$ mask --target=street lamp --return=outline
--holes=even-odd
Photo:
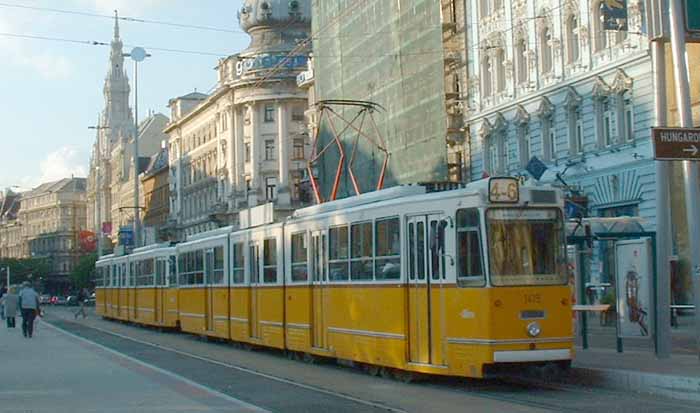
[[[102,256],[103,248],[103,232],[102,228],[101,205],[101,189],[100,164],[102,160],[100,141],[101,141],[99,135],[97,138],[97,163],[96,168],[97,174],[95,186],[96,186],[96,193],[95,200],[96,204],[95,209],[97,217],[97,232],[98,251],[97,249],[98,258]],[[88,129],[94,130],[98,130],[112,129],[108,126],[104,126],[99,125],[95,126],[88,126]]]
[[[140,229],[139,191],[138,186],[139,176],[138,166],[139,162],[138,139],[138,63],[144,60],[152,55],[147,53],[145,49],[141,47],[134,47],[130,53],[123,55],[130,57],[134,62],[134,142],[133,146],[134,158],[134,209],[135,213],[134,220],[134,241],[135,247],[139,247],[141,242]]]

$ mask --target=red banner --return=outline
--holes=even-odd
[[[91,231],[80,231],[79,236],[79,243],[82,250],[86,252],[94,252],[96,249],[97,239],[95,233]]]

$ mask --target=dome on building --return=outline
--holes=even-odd
[[[263,27],[287,25],[294,22],[305,25],[309,25],[311,21],[311,0],[244,0],[242,7],[238,12],[238,19],[241,28],[247,32],[256,27]]]

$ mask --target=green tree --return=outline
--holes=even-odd
[[[70,277],[74,287],[81,288],[88,287],[94,282],[95,266],[97,259],[97,254],[93,253],[82,257],[81,257],[77,265],[70,274]]]
[[[41,277],[45,277],[51,270],[51,263],[49,258],[30,258],[24,259],[4,258],[0,260],[0,285],[6,284],[6,279],[7,275],[6,268],[10,268],[11,277],[10,281],[12,285],[17,285],[28,280],[34,282]]]

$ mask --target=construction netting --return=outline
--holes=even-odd
[[[398,184],[431,181],[445,181],[447,177],[446,152],[446,128],[444,68],[440,3],[434,0],[354,0],[338,1],[314,0],[312,25],[314,37],[313,47],[317,100],[337,99],[371,101],[385,108],[374,113],[378,129],[391,155],[386,174],[385,187]],[[363,192],[372,190],[380,176],[384,154],[368,140],[359,139],[353,169]],[[332,186],[339,160],[338,150],[328,150],[319,163],[317,173],[321,187],[327,193]],[[352,127],[342,133],[342,121],[338,131],[349,158],[357,133]],[[346,170],[342,177],[338,198],[355,194]],[[320,147],[333,138],[333,133],[326,120],[320,124]],[[360,108],[347,106],[333,109],[350,122]],[[360,128],[376,135],[368,123],[364,123]]]

